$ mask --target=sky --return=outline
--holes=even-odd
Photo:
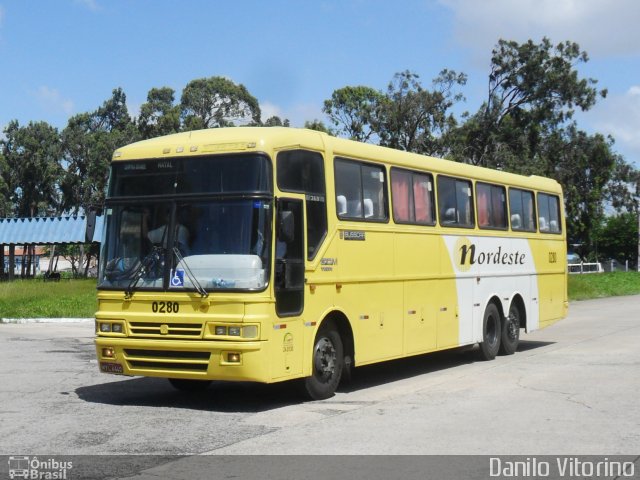
[[[351,85],[366,85],[383,91],[395,73],[406,70],[417,73],[425,87],[445,68],[468,74],[468,81],[462,91],[467,101],[457,107],[457,113],[477,111],[486,96],[491,51],[500,39],[539,42],[545,35],[555,44],[567,40],[577,42],[589,54],[589,63],[577,65],[580,75],[598,80],[597,88],[608,88],[608,96],[587,112],[576,116],[580,128],[613,136],[616,151],[640,168],[640,2],[634,0],[170,0],[0,0],[0,131],[14,118],[22,124],[44,120],[62,130],[71,115],[96,110],[118,86],[126,92],[129,111],[135,117],[150,88],[168,86],[174,89],[178,98],[185,85],[193,79],[221,75],[245,86],[261,105],[263,121],[272,115],[290,119],[292,126],[303,126],[306,120],[326,120],[321,105],[336,89]]]

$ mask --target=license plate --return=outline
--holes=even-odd
[[[123,372],[123,366],[119,364],[115,363],[104,362],[100,362],[100,367],[101,371],[105,373],[109,373],[122,374]]]

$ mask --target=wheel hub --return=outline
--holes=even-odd
[[[336,351],[331,341],[326,338],[322,338],[317,343],[314,356],[315,370],[325,378],[330,378],[335,373],[336,357]]]

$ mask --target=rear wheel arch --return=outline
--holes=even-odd
[[[501,317],[501,319],[504,318],[505,314],[504,307],[498,295],[493,295],[489,300],[487,303],[487,307],[490,303],[493,303],[496,307]]]

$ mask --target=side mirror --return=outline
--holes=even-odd
[[[286,243],[289,243],[293,242],[295,235],[295,224],[294,215],[292,211],[283,210],[279,212],[279,238]]]

